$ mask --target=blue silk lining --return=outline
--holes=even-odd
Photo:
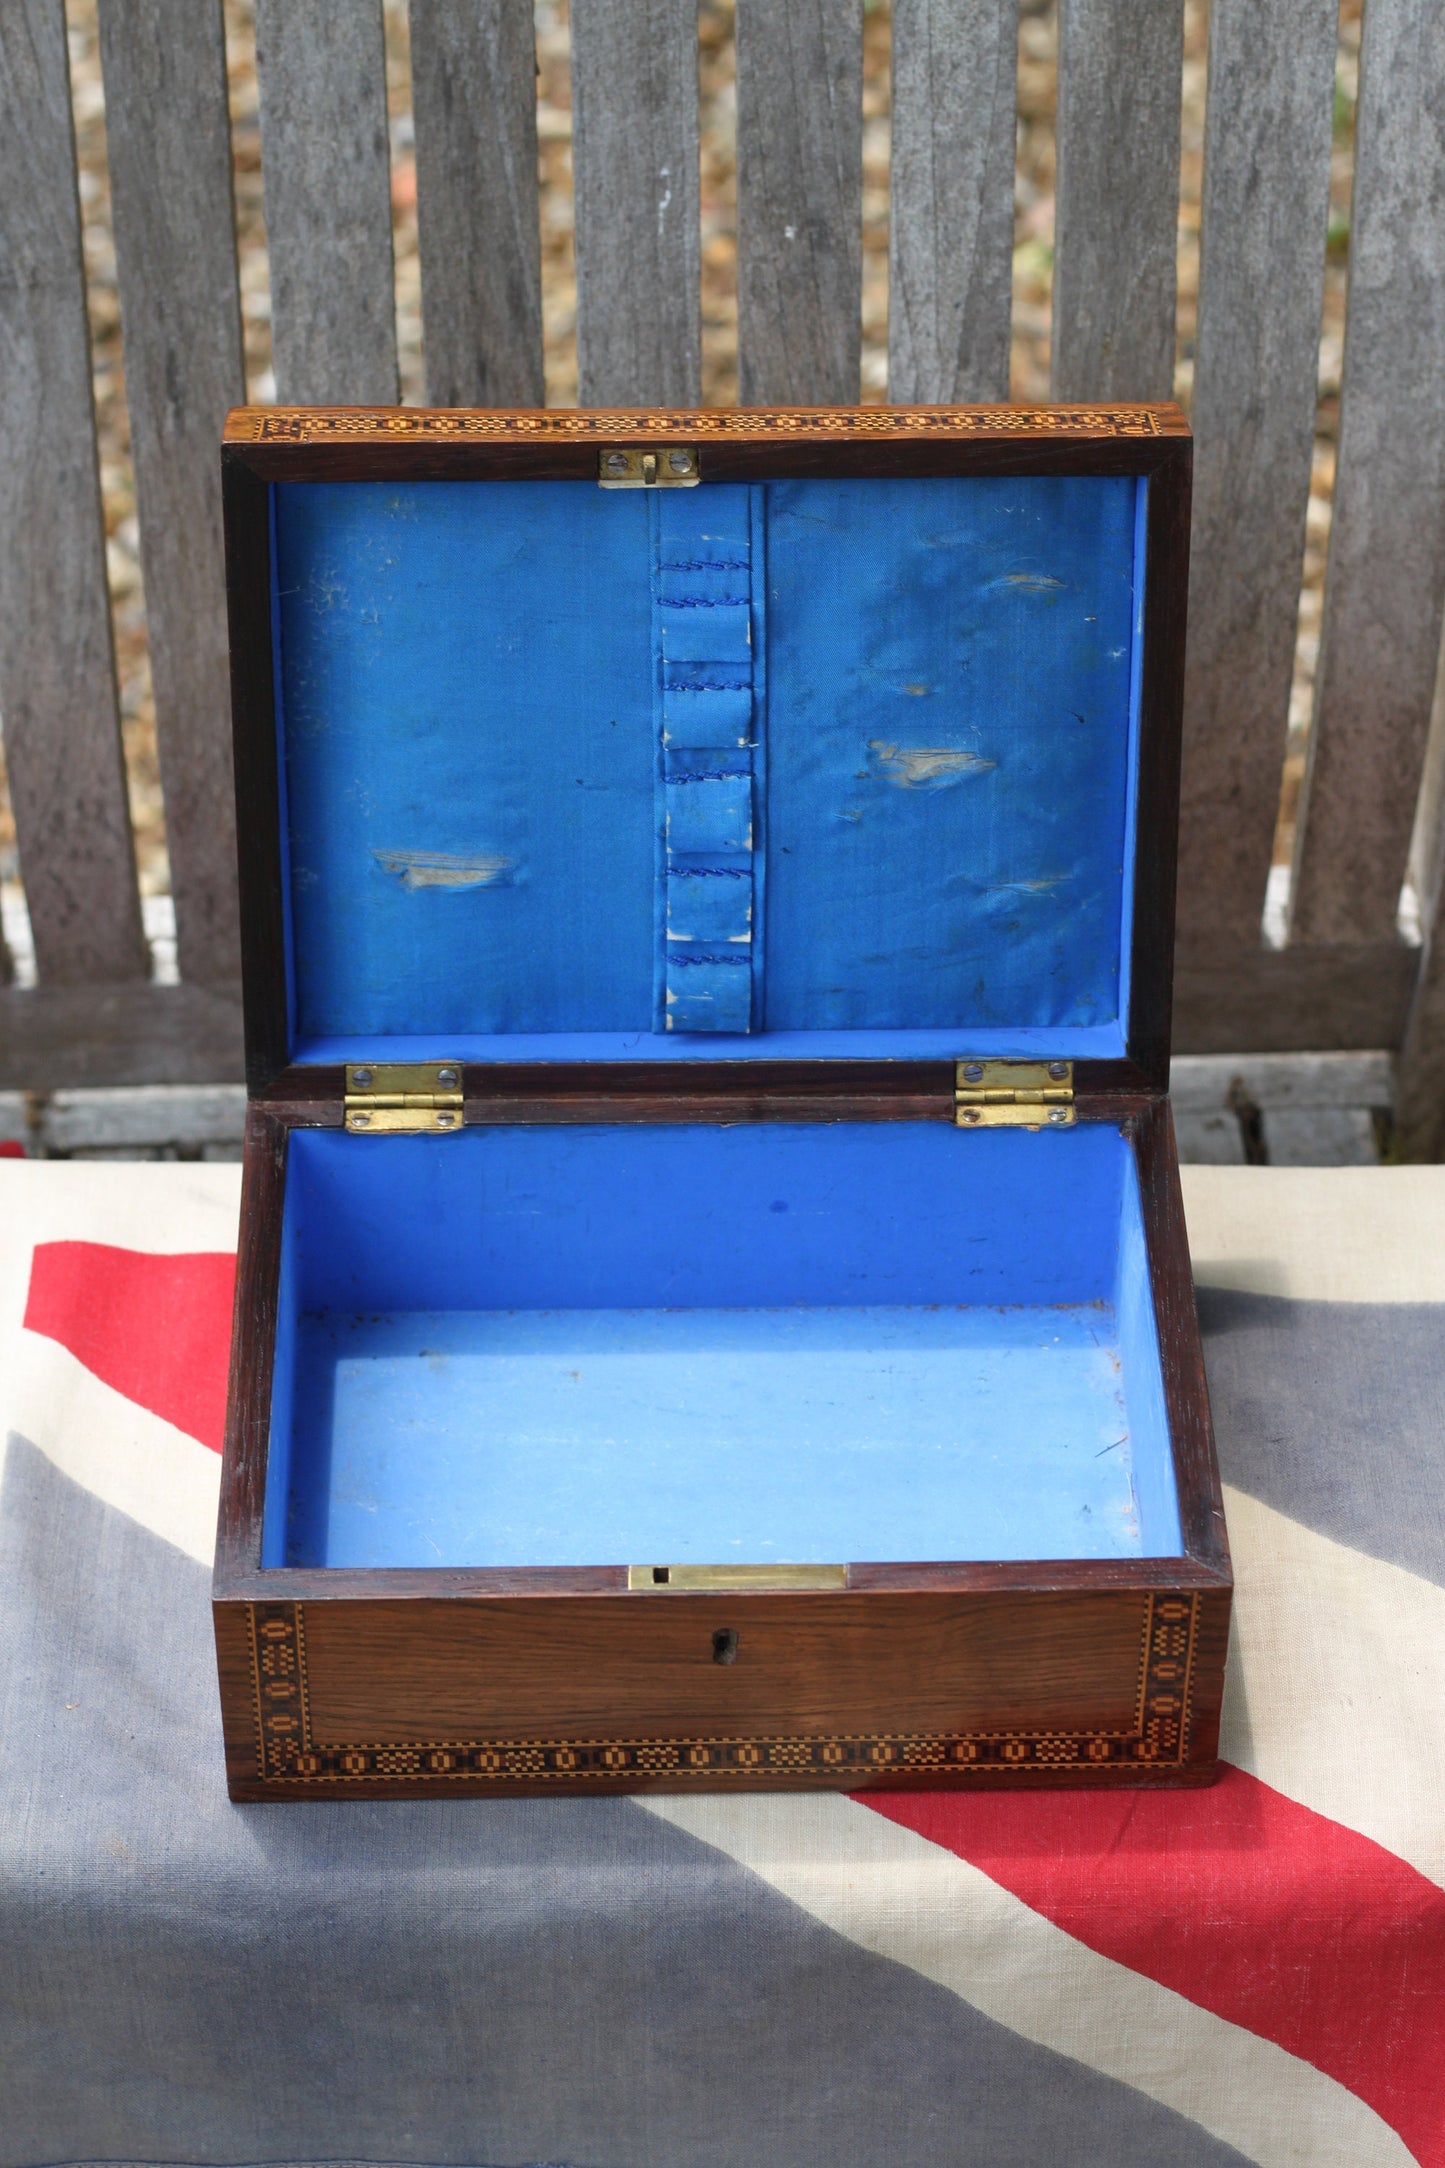
[[[294,1056],[454,1054],[471,1059],[1122,1052],[1121,977],[1132,874],[1143,484],[1122,477],[709,484],[659,497],[574,483],[286,484],[275,491],[278,666]]]

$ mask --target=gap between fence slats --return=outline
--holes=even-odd
[[[1017,0],[892,0],[892,143],[890,177],[889,396],[896,404],[1006,400],[1009,381],[1018,45]]]
[[[1180,847],[1179,938],[1184,947],[1256,948],[1275,831],[1288,720],[1313,444],[1330,168],[1338,0],[1214,0],[1211,18],[1197,350],[1192,417],[1196,441]]]
[[[534,28],[530,0],[410,0],[411,53],[424,344],[428,401],[439,406],[541,406],[544,397]]]
[[[695,0],[572,0],[573,145],[579,396],[581,405],[696,406],[701,402],[701,356],[698,48]]]
[[[381,0],[255,0],[256,41],[276,396],[281,403],[395,403],[399,396],[395,320],[384,43]]]
[[[100,0],[99,28],[106,97],[107,140],[150,654],[180,972],[184,979],[211,984],[236,981],[240,976],[224,573],[217,445],[226,408],[244,398],[244,368],[234,226],[223,19],[219,0]]]
[[[1340,444],[1313,729],[1297,834],[1291,937],[1304,941],[1383,939],[1393,932],[1423,762],[1445,596],[1445,193],[1445,13],[1431,0],[1370,0],[1363,23]]]
[[[1056,229],[1053,295],[1052,397],[1061,401],[1171,398],[1174,370],[1184,0],[1060,0],[1056,162]]]
[[[58,986],[145,978],[147,970],[120,740],[97,458],[63,0],[11,0],[0,13],[0,198],[5,208],[0,258],[0,681],[10,788],[40,979]]]
[[[738,331],[740,400],[744,404],[850,404],[859,398],[861,350],[862,0],[737,0]]]

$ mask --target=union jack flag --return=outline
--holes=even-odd
[[[589,2168],[870,2168],[883,2163],[1363,2168],[1445,2157],[1445,1170],[1184,1170],[1238,1589],[1220,1784],[1198,1792],[675,1796],[233,1808],[225,1794],[208,1604],[238,1193],[234,1167],[5,1165],[0,1185],[0,1935],[0,2168],[66,2163],[412,2163]]]

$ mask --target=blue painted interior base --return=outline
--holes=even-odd
[[[296,1563],[344,1566],[558,1566],[579,1563],[732,1563],[1139,1555],[1140,1531],[1115,1317],[1105,1305],[1002,1309],[889,1307],[744,1310],[525,1311],[307,1317],[301,1329],[298,1412],[311,1439],[331,1442],[326,1479],[303,1486],[291,1519],[290,1553]]]
[[[288,1168],[263,1563],[364,1567],[1170,1557],[1182,1548],[1133,1156],[1114,1129],[963,1134],[938,1123],[474,1129],[456,1136],[358,1140],[338,1131],[293,1131]]]

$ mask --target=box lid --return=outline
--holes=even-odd
[[[228,519],[249,1036],[295,1063],[453,1058],[474,1062],[1030,1057],[1133,1063],[1156,1081],[1166,1055],[1188,436],[1175,408],[598,415],[241,410],[228,423]]]

